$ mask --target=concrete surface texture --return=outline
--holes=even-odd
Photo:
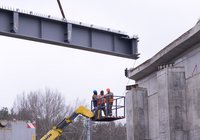
[[[139,66],[133,69],[128,70],[128,78],[135,80],[138,87],[134,87],[126,92],[126,98],[127,126],[127,140],[195,140],[200,140],[200,85],[199,87],[200,79],[200,26],[198,22],[194,27],[185,33],[169,45],[156,54],[156,55]],[[143,104],[142,108],[140,104]]]
[[[131,120],[127,122],[127,127],[131,129],[127,129],[127,134],[128,139],[132,139],[133,137],[139,140],[140,139],[144,139],[148,137],[148,122],[147,97],[147,93],[146,89],[142,88],[141,88],[132,89],[132,90],[126,94],[127,99],[126,103],[127,110],[126,112],[127,120]],[[133,92],[134,94],[131,93]],[[134,130],[134,134],[133,132]]]
[[[30,128],[28,127],[26,122],[22,121],[8,121],[8,124],[4,127],[0,127],[0,140],[32,140],[33,137],[35,137],[36,131],[35,133],[36,129],[34,128]]]

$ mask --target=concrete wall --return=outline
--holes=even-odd
[[[196,75],[187,80],[187,90],[186,88],[187,94],[187,112],[188,124],[189,136],[189,140],[199,140],[200,138],[200,75]]]
[[[180,67],[169,67],[171,68],[166,68],[162,70],[158,71],[157,76],[158,82],[159,80],[158,86],[159,84],[158,92],[158,96],[159,116],[159,136],[160,140],[187,140],[187,135],[186,130],[187,132],[186,123],[187,125],[186,118],[186,99],[185,88],[186,90],[185,77],[184,68]]]
[[[22,121],[9,121],[6,127],[0,128],[0,140],[32,140],[32,139],[35,135],[35,129],[31,128],[27,128],[27,123]]]
[[[127,139],[130,140],[143,140],[148,138],[148,132],[149,134],[148,128],[149,130],[148,123],[148,112],[147,97],[147,93],[146,89],[142,88],[135,88],[130,91],[126,93],[126,108],[127,126]]]
[[[187,107],[186,102],[186,81],[185,76],[184,67],[167,67],[160,70],[155,74],[153,74],[140,81],[139,87],[140,86],[144,87],[143,88],[134,88],[127,92],[126,97],[127,108],[127,112],[131,113],[126,115],[127,117],[127,122],[128,140],[143,140],[136,137],[136,133],[144,134],[146,139],[157,140],[187,140],[188,138],[187,116],[186,107]],[[145,119],[141,120],[136,119],[138,113],[134,111],[138,109],[138,102],[144,105],[144,101],[147,101],[145,105],[147,105],[147,111],[146,116],[148,121],[146,125],[148,128],[144,130],[142,129],[144,133],[138,132],[136,124],[140,123],[145,124]],[[148,95],[142,98],[136,97],[140,94]],[[138,89],[140,89],[142,93],[138,93]],[[149,85],[153,85],[154,89]],[[133,105],[130,106],[131,101]],[[129,124],[130,121],[133,124]],[[147,91],[143,93],[142,91]],[[132,108],[132,112],[130,108]]]
[[[175,63],[176,66],[182,66],[185,68],[186,84],[186,95],[187,107],[187,111],[188,131],[188,140],[199,140],[200,138],[200,45],[199,43],[195,45],[193,49],[188,50],[185,54],[178,59],[177,60]]]
[[[188,50],[183,54],[177,58],[176,59],[174,63],[174,66],[180,66],[184,67],[185,71],[185,76],[187,81],[188,78],[192,78],[194,76],[199,74],[200,72],[200,43],[197,44],[190,49]]]

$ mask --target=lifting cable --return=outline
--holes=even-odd
[[[130,81],[129,77],[126,84],[126,87],[129,83]],[[126,90],[127,89],[125,89],[122,95],[123,96],[125,96]],[[134,60],[133,67],[134,69],[136,62],[136,60]],[[119,104],[121,104],[122,99],[121,101],[120,99]]]
[[[133,69],[135,67],[136,61],[137,60],[134,60]],[[126,86],[129,84],[130,80],[129,78],[128,78]],[[122,96],[124,96],[126,91],[125,89]]]
[[[64,20],[66,20],[66,19],[62,6],[60,2],[60,0],[57,0],[57,2],[59,6],[60,11]]]

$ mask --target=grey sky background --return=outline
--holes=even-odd
[[[196,0],[167,0],[169,1],[153,0],[149,1],[145,0],[89,0],[60,0],[61,2],[67,19],[103,27],[120,30],[126,32],[129,36],[137,35],[140,41],[138,45],[140,56],[139,60],[134,60],[106,55],[51,45],[12,38],[0,36],[0,103],[0,107],[12,107],[16,95],[25,92],[40,90],[47,88],[61,92],[66,98],[66,104],[73,104],[78,97],[80,101],[90,102],[93,90],[105,90],[108,86],[117,95],[124,95],[126,85],[135,82],[127,79],[124,75],[124,69],[135,67],[151,57],[178,37],[196,24],[200,16],[200,1]],[[8,7],[17,8],[62,18],[62,17],[56,0],[31,0],[27,1],[23,0],[0,0],[0,6],[4,6]]]

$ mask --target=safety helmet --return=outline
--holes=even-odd
[[[107,88],[106,91],[109,92],[110,92],[110,88]]]
[[[96,94],[97,94],[97,90],[93,90],[93,93]]]

